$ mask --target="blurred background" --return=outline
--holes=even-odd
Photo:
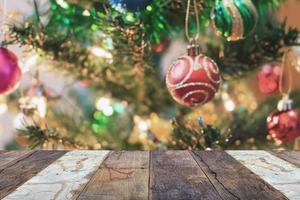
[[[152,53],[151,62],[155,67],[155,76],[160,83],[147,90],[144,95],[135,89],[143,86],[132,86],[131,90],[122,90],[123,85],[129,85],[130,81],[122,81],[126,75],[118,76],[116,72],[129,70],[118,66],[114,58],[119,57],[110,51],[110,45],[119,46],[115,43],[130,45],[130,37],[125,38],[126,43],[121,36],[107,37],[104,30],[105,23],[90,28],[96,30],[91,32],[84,29],[85,21],[70,22],[75,31],[70,31],[70,43],[73,39],[79,41],[76,49],[67,45],[62,50],[74,55],[84,53],[79,47],[89,51],[96,58],[86,57],[87,61],[96,65],[103,62],[97,58],[105,59],[105,64],[117,66],[101,74],[109,79],[110,74],[116,74],[115,79],[119,79],[120,85],[115,85],[113,80],[104,80],[98,75],[89,74],[90,67],[78,66],[76,74],[69,64],[73,61],[66,55],[62,61],[58,49],[56,54],[48,55],[41,50],[55,50],[55,44],[60,43],[58,31],[65,31],[67,25],[54,28],[55,24],[71,15],[75,16],[77,7],[81,8],[83,16],[89,16],[102,9],[93,6],[103,3],[99,1],[91,5],[74,1],[58,1],[38,0],[36,5],[41,15],[39,20],[45,25],[53,23],[44,33],[43,37],[57,33],[58,37],[39,47],[37,35],[30,39],[30,25],[38,26],[34,20],[37,11],[33,1],[1,0],[1,11],[9,17],[4,17],[7,21],[11,20],[18,29],[10,29],[9,34],[16,34],[18,39],[10,43],[8,48],[17,55],[23,74],[19,87],[8,95],[0,95],[0,149],[23,149],[32,148],[55,149],[165,149],[169,148],[182,149],[200,148],[205,149],[215,148],[232,149],[266,149],[277,148],[298,149],[297,138],[287,142],[278,140],[274,141],[268,134],[266,123],[266,115],[276,108],[277,104],[281,97],[278,86],[272,94],[264,91],[264,86],[274,80],[261,78],[264,73],[276,73],[276,63],[280,63],[282,59],[262,63],[253,70],[247,70],[243,75],[232,78],[227,76],[232,72],[226,72],[222,86],[214,101],[200,107],[186,109],[177,105],[170,97],[165,88],[162,94],[159,88],[164,87],[164,78],[168,68],[186,49],[187,43],[182,33],[177,28],[177,34],[167,37],[162,37],[157,44],[150,44],[146,42]],[[290,27],[300,29],[300,3],[296,0],[289,0],[278,4],[278,10],[267,11],[269,16],[277,16],[276,20],[280,23],[286,20],[285,31]],[[296,68],[292,68],[292,96],[298,106],[300,99],[299,92],[300,84],[299,80],[300,74]],[[137,71],[135,76],[140,78],[144,84],[152,85],[154,79],[147,80],[147,76],[152,73],[147,71],[148,64],[143,63],[146,72],[141,77]],[[76,38],[76,28],[82,28],[79,32],[89,34],[89,44],[80,42],[81,35]],[[132,99],[130,91],[147,96],[143,103]],[[91,41],[95,38],[105,44],[106,50],[100,48]],[[300,47],[292,46],[293,52],[300,57]],[[120,27],[129,31],[136,31],[134,25]],[[54,6],[61,7],[66,10],[62,15]],[[35,96],[34,103],[28,103],[28,97]],[[37,117],[32,115],[28,115],[31,111],[37,113]],[[184,21],[184,17],[178,18],[173,21]],[[97,83],[101,84],[105,89],[97,87]],[[181,8],[183,17],[186,9]],[[52,14],[47,14],[47,10],[52,10]],[[131,17],[126,13],[127,21]],[[120,62],[130,62],[125,59]],[[204,34],[211,35],[211,31]],[[204,45],[203,49],[210,49]],[[75,59],[74,64],[80,62]],[[284,78],[285,85],[288,78]],[[146,99],[152,95],[153,99]],[[150,27],[153,31],[156,27]],[[140,66],[128,63],[132,66]]]

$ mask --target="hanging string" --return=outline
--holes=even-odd
[[[292,81],[292,68],[295,64],[295,56],[293,53],[291,48],[285,48],[284,50],[284,54],[282,60],[282,69],[280,77],[280,82],[279,89],[280,93],[284,96],[289,94],[291,91],[293,82]],[[288,81],[286,81],[288,85],[286,91],[284,91],[283,80],[283,78],[287,78],[285,79]],[[285,73],[286,70],[287,72],[287,73],[285,77],[284,77]]]
[[[194,11],[196,22],[197,33],[195,37],[190,37],[189,32],[189,18],[190,14],[191,0],[188,0],[186,13],[185,22],[185,33],[188,41],[191,42],[193,39],[196,40],[199,38],[200,26],[199,14],[196,0],[193,0]]]

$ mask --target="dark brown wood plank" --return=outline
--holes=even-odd
[[[110,200],[129,199],[148,199],[149,166],[149,152],[135,151],[122,151],[118,152],[112,152],[105,160],[86,186],[77,199],[87,200],[92,199]]]
[[[0,170],[0,199],[12,192],[18,187],[45,168],[54,161],[66,153],[66,151],[36,151],[31,153],[14,163],[10,165],[5,168]]]
[[[193,151],[192,154],[195,159],[199,165],[208,177],[220,195],[224,199],[262,199],[266,200],[283,199],[287,199],[285,196],[252,172],[224,151]]]
[[[300,167],[300,151],[289,151],[283,150],[285,151],[281,150],[276,150],[269,152],[276,156],[288,162],[293,164],[298,167]]]
[[[192,199],[206,199],[217,200],[221,198],[215,189],[192,156],[188,151],[172,151],[160,152],[151,152],[150,177],[150,190],[149,199],[160,199],[164,200],[185,199],[183,200]]]
[[[13,165],[16,162],[24,157],[28,156],[27,155],[32,153],[34,151],[5,151],[7,152],[2,151],[4,152],[0,154],[0,170],[1,170],[9,166],[9,165]]]

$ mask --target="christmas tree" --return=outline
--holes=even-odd
[[[300,93],[294,87],[296,72],[300,67],[297,56],[299,31],[277,18],[277,10],[285,0],[187,0],[143,0],[139,1],[127,0],[50,0],[45,4],[33,0],[31,6],[35,9],[32,15],[19,22],[8,16],[3,18],[3,37],[0,55],[0,91],[2,104],[18,111],[15,143],[11,143],[7,148],[17,148],[70,149],[208,149],[249,149],[296,148],[295,144],[300,133],[300,116],[296,109],[300,103]],[[43,75],[49,71],[57,76],[57,80],[63,80],[64,87],[58,92],[52,89],[57,83],[55,79],[47,83]],[[14,44],[20,45],[23,51],[20,65],[9,46]],[[26,83],[22,77],[29,77]]]

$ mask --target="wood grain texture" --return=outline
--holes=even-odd
[[[279,151],[281,150],[275,151],[276,150],[269,152],[276,156],[295,165],[300,168],[300,151]]]
[[[270,185],[254,174],[250,170],[245,167],[239,162],[225,152],[223,151],[193,151],[193,155],[195,159],[199,165],[208,177],[220,195],[224,199],[262,199],[266,200],[283,199],[287,199],[286,197]]]
[[[8,151],[4,152],[4,150],[0,155],[0,170],[1,170],[8,167],[10,165],[12,165],[25,157],[29,154],[33,153],[33,151]]]
[[[300,168],[298,168],[294,165],[279,158],[265,151],[226,151],[233,157],[238,160],[245,166],[253,172],[258,175],[263,179],[290,199],[300,199]]]
[[[111,153],[108,157],[102,164],[100,168],[94,175],[86,186],[84,190],[80,195],[78,199],[86,200],[93,199],[109,200],[136,199],[142,200],[144,199],[148,199],[148,190],[149,168],[149,152],[135,151],[122,151]]]
[[[150,183],[150,188],[149,199],[154,199],[169,200],[180,199],[184,200],[191,199],[206,199],[217,200],[221,198],[209,180],[200,168],[197,163],[193,158],[191,154],[187,151],[167,151],[165,152],[151,152]]]
[[[45,200],[56,199],[56,200],[75,199],[77,193],[74,191],[82,189],[89,180],[94,172],[98,169],[100,165],[107,155],[109,151],[71,151],[66,154],[54,162],[34,177],[25,183],[14,192],[7,196],[4,200],[32,199],[41,199]]]
[[[31,153],[19,160],[15,163],[1,170],[0,171],[0,199],[1,199],[13,191],[18,187],[42,170],[65,153],[64,151],[36,151],[32,153]]]

